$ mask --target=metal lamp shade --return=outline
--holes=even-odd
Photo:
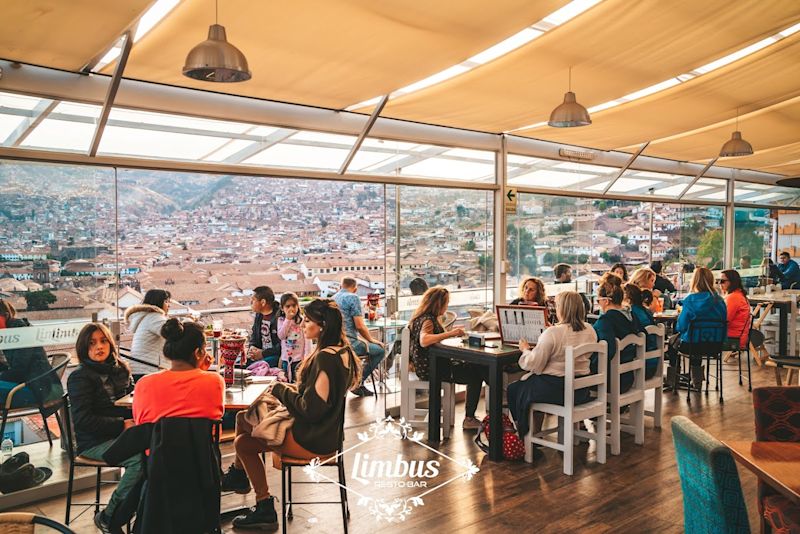
[[[195,46],[189,53],[182,71],[185,76],[202,81],[219,82],[238,82],[250,80],[251,76],[245,56],[234,46],[227,42],[225,28],[217,23],[209,26],[208,39]]]
[[[564,95],[564,102],[555,108],[552,112],[549,120],[548,125],[552,127],[573,127],[590,125],[592,121],[586,108],[576,102],[576,98],[574,93],[570,91]]]
[[[750,143],[742,139],[740,130],[732,133],[732,138],[723,145],[720,151],[720,157],[731,157],[751,155],[753,154],[753,149]]]

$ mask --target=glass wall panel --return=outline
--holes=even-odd
[[[724,249],[724,210],[720,207],[693,206],[663,203],[569,197],[524,193],[519,195],[518,213],[507,218],[507,256],[510,263],[509,298],[516,295],[516,284],[528,274],[540,277],[547,283],[554,281],[553,268],[558,263],[571,264],[573,279],[579,282],[592,280],[618,262],[624,263],[630,272],[657,259],[663,262],[665,273],[676,278],[685,262],[721,269]]]
[[[402,142],[372,138],[366,138],[349,168],[349,171],[380,175],[405,176],[436,179],[462,180],[472,182],[493,183],[495,173],[495,152]]]
[[[36,323],[44,321],[84,321],[96,314],[100,318],[116,317],[115,303],[116,273],[114,199],[115,182],[113,169],[91,167],[8,162],[3,160],[0,164],[0,295],[11,302],[18,311],[18,315]]]
[[[734,199],[737,204],[745,204],[750,203],[757,204],[787,206],[800,206],[800,190],[795,188],[764,184],[737,181],[735,184]]]
[[[470,309],[482,310],[493,305],[493,192],[420,187],[398,186],[400,245],[400,311],[410,315],[420,300],[411,296],[410,282],[417,277],[423,279],[428,286],[441,285],[451,290],[450,309],[465,317]]]

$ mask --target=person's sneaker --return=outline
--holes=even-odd
[[[113,532],[112,531],[108,520],[105,514],[105,510],[101,510],[101,511],[94,515],[94,523],[98,530],[105,534],[109,534]]]
[[[221,488],[223,492],[234,492],[238,494],[246,494],[250,492],[251,488],[249,480],[244,469],[237,469],[232,463],[227,472],[223,474]]]
[[[375,394],[363,384],[362,385],[352,391],[352,393],[359,397],[372,396]]]
[[[479,429],[481,422],[477,418],[473,417],[465,417],[462,424],[462,428],[465,430],[470,430]]]
[[[277,514],[275,510],[275,497],[268,498],[257,502],[256,506],[250,509],[245,515],[241,515],[234,518],[232,524],[234,528],[267,530],[276,528],[278,524]]]

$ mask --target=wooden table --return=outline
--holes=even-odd
[[[796,349],[796,340],[797,304],[797,294],[787,291],[782,291],[769,294],[749,295],[748,299],[751,304],[768,303],[772,303],[774,308],[779,309],[779,318],[778,351],[780,356],[786,356],[793,355]]]
[[[440,440],[441,397],[439,393],[441,389],[442,377],[439,372],[442,361],[454,359],[489,367],[490,419],[495,430],[490,433],[489,448],[489,459],[493,461],[503,460],[501,422],[503,391],[503,370],[507,365],[516,364],[521,354],[518,347],[506,345],[500,346],[499,340],[492,342],[498,346],[476,348],[470,346],[460,338],[450,338],[429,347],[430,366],[429,373],[429,410],[428,443],[438,444]]]
[[[728,447],[736,460],[749,470],[753,472],[759,479],[773,488],[792,501],[795,505],[800,505],[800,443],[790,442],[778,442],[722,441]]]
[[[243,391],[230,391],[226,389],[225,393],[224,406],[225,410],[240,410],[249,408],[266,390],[270,384],[268,383],[259,383],[257,384],[248,384]],[[116,406],[129,407],[133,407],[133,393],[119,399],[115,403]]]

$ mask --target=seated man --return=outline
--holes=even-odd
[[[362,371],[362,382],[359,388],[355,389],[353,393],[359,396],[370,396],[375,394],[364,385],[367,379],[385,357],[386,353],[383,345],[372,337],[365,324],[360,299],[356,294],[357,288],[357,282],[354,278],[344,277],[342,281],[342,289],[334,295],[334,299],[339,307],[343,317],[346,334],[353,349],[358,356],[369,356]],[[366,342],[358,338],[359,333]]]
[[[795,289],[800,288],[800,266],[793,260],[791,258],[789,252],[780,252],[778,269],[780,270],[782,276],[781,281],[781,287],[784,289]]]
[[[278,367],[281,354],[281,343],[278,336],[277,321],[280,311],[280,306],[275,300],[273,290],[267,286],[260,286],[255,288],[251,301],[251,309],[256,315],[253,323],[249,349],[247,355],[247,365],[255,361],[264,360],[272,367]]]

